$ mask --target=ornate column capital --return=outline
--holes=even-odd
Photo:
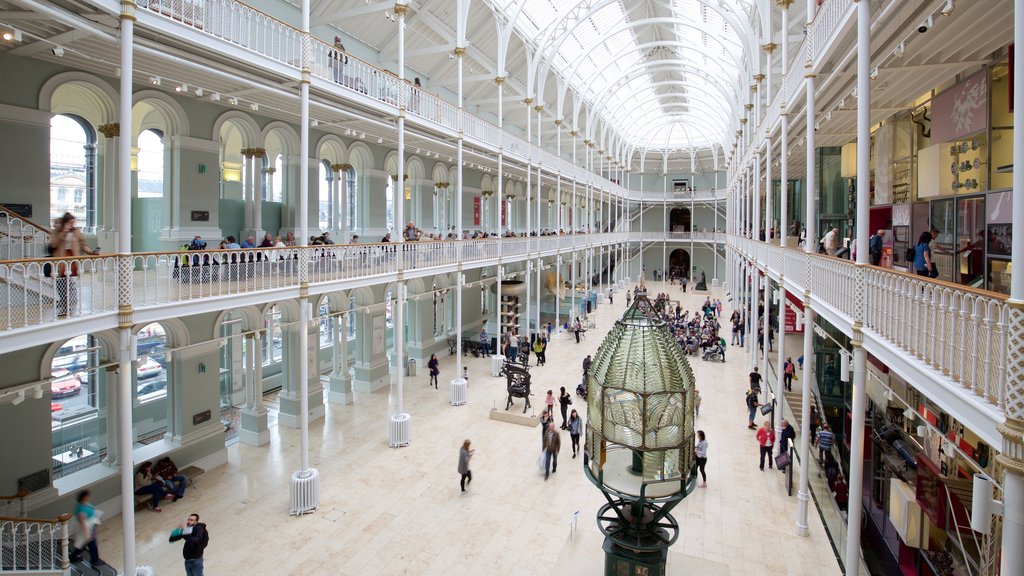
[[[538,112],[539,113],[543,111],[544,107],[543,105],[539,105],[534,107],[534,110]]]
[[[334,163],[336,164],[331,164],[330,167],[332,171],[338,173],[345,169],[344,166],[346,165],[338,163]]]
[[[778,44],[770,42],[763,45],[762,46],[763,51],[770,55],[778,48]]]
[[[101,125],[97,127],[97,131],[105,137],[108,138],[114,138],[120,136],[120,124],[115,122],[116,123],[109,123]]]
[[[501,86],[504,84],[505,79],[506,78],[502,76],[498,76],[496,77],[495,77],[494,81],[496,85]]]
[[[398,16],[403,16],[407,15],[408,11],[408,5],[400,3],[396,3],[395,8],[394,6],[393,12]]]
[[[556,119],[555,121],[554,119],[554,124],[556,127],[560,127],[562,124],[562,120],[558,119]]]
[[[528,107],[534,101],[533,98],[526,97],[523,101]]]
[[[453,53],[456,57],[460,57],[460,58],[465,54],[466,50],[464,47],[458,47],[454,48]]]
[[[754,81],[755,80],[756,84],[761,84],[759,83],[763,82],[766,77],[764,73],[760,73],[753,76]]]

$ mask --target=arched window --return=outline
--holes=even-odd
[[[326,298],[324,298],[319,306],[320,326],[320,348],[324,348],[332,346],[333,342],[333,338],[335,317],[331,315],[330,307]]]
[[[90,232],[96,225],[96,135],[91,125],[80,117],[65,114],[55,116],[51,119],[50,142],[50,221],[55,220],[67,212],[72,213]]]
[[[267,365],[280,362],[282,358],[283,342],[283,334],[281,326],[282,316],[280,308],[276,303],[266,312],[264,320],[266,331],[266,335],[263,340],[264,345],[263,364]]]
[[[330,163],[326,160],[322,160],[318,166],[319,201],[318,206],[319,222],[318,226],[320,230],[328,230],[332,228],[331,223],[331,219],[333,212],[333,196],[331,192],[334,174],[330,167]]]
[[[137,401],[133,414],[136,444],[147,444],[162,438],[167,429],[169,411],[168,406],[169,363],[165,355],[168,347],[168,340],[164,327],[157,322],[145,326],[137,332],[136,349],[135,378]]]
[[[276,202],[283,202],[283,155],[277,154],[275,158],[270,177],[271,191],[269,201]]]
[[[349,298],[349,313],[346,326],[347,328],[347,338],[350,340],[354,340],[356,333],[356,328],[355,315],[356,301],[354,296]]]
[[[113,374],[97,368],[100,363],[100,351],[99,342],[94,336],[84,335],[67,340],[57,351],[51,363],[50,400],[53,460],[52,477],[55,479],[98,463],[106,455],[107,441],[104,411],[98,409],[106,401],[99,396],[105,391],[101,380]],[[77,453],[79,448],[83,449],[81,458]]]
[[[386,213],[385,226],[388,231],[395,231],[394,210],[394,199],[393,195],[394,189],[394,179],[392,175],[388,175],[387,180],[386,195],[386,199],[385,203],[386,207]],[[392,239],[397,241],[397,238]]]
[[[348,204],[347,209],[348,228],[354,234],[357,226],[357,195],[358,189],[356,172],[354,168],[348,168],[344,181],[346,186],[346,195]],[[348,239],[343,240],[348,242]]]
[[[138,171],[138,197],[145,198],[163,197],[164,193],[164,146],[161,133],[154,129],[149,129],[140,133],[138,139],[138,159],[137,163]]]

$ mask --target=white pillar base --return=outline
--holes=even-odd
[[[796,524],[795,524],[797,536],[805,537],[809,536],[809,527],[807,522],[809,503],[809,493],[800,491],[802,492],[798,492],[798,518]]]
[[[319,475],[316,469],[311,468],[307,470],[295,472],[291,478],[290,485],[290,515],[301,515],[314,512],[319,506]]]
[[[457,378],[450,381],[451,401],[451,406],[462,406],[468,404],[468,381],[463,378]]]
[[[269,433],[267,412],[266,408],[260,407],[261,408],[245,409],[242,410],[239,418],[239,440],[245,444],[255,446],[261,446],[269,443],[270,437]]]
[[[409,445],[411,438],[411,419],[410,415],[403,413],[394,415],[390,418],[389,435],[389,446],[395,448]]]
[[[346,374],[336,375],[332,373],[329,377],[329,385],[327,397],[329,404],[348,405],[353,404],[354,396],[352,382],[351,378]]]

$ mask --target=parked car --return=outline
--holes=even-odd
[[[53,370],[54,380],[51,381],[51,398],[59,398],[76,395],[81,392],[81,383],[77,374],[72,374],[66,369]]]
[[[51,413],[54,413],[59,412],[63,410],[63,407],[61,403],[59,403],[51,402]]]
[[[142,396],[160,391],[166,388],[166,380],[161,380],[159,381],[151,382],[141,385],[137,388],[137,392],[138,396]]]
[[[137,368],[137,380],[143,380],[159,376],[163,368],[160,364],[151,357],[148,357],[144,360],[140,361]]]
[[[79,370],[88,366],[88,353],[84,352],[72,352],[64,355],[59,355],[54,358],[52,365],[54,371],[61,369],[71,371]]]

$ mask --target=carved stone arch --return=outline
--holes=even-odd
[[[414,181],[419,180],[425,177],[425,169],[422,160],[417,156],[411,156],[406,160],[405,170],[405,174],[408,175],[408,181]]]
[[[390,151],[386,156],[384,162],[384,170],[386,174],[391,175],[396,175],[398,168],[398,156],[396,151]]]
[[[281,121],[274,121],[267,124],[263,129],[261,135],[261,143],[264,147],[269,149],[268,140],[272,135],[280,142],[282,149],[278,151],[286,157],[297,155],[299,152],[299,138],[293,127]]]
[[[38,110],[55,114],[74,114],[83,118],[96,126],[117,122],[119,96],[116,90],[100,77],[85,72],[71,71],[57,74],[48,79],[39,91],[38,100]]]
[[[355,303],[357,307],[369,306],[376,303],[376,296],[371,287],[361,287],[351,290],[351,297],[355,298]]]
[[[326,302],[331,313],[344,312],[348,312],[349,306],[350,294],[344,291],[336,291],[322,294],[317,302],[318,308]]]
[[[190,130],[188,116],[183,107],[166,93],[155,90],[143,90],[133,94],[133,128],[132,132],[133,144],[137,140],[138,134],[145,130],[155,128],[160,129],[165,136],[172,135],[190,135]]]
[[[241,316],[241,323],[242,331],[249,331],[263,329],[263,324],[260,310],[254,306],[247,306],[240,308],[236,308],[225,310],[219,313],[214,324],[213,335],[213,339],[217,339],[222,337],[221,330],[221,326],[227,319],[229,315],[234,314]]]
[[[449,174],[447,166],[441,162],[437,162],[434,166],[432,172],[432,178],[435,183],[442,182],[446,182]]]
[[[375,168],[375,160],[373,152],[364,142],[354,142],[349,146],[348,155],[348,160],[358,174],[361,171],[369,170]]]
[[[214,140],[221,141],[224,128],[229,126],[240,133],[242,147],[256,147],[262,142],[262,132],[259,128],[257,123],[247,114],[238,110],[229,110],[218,117],[213,126],[212,135]]]
[[[282,323],[291,322],[297,322],[300,316],[299,303],[294,300],[280,300],[282,301],[271,302],[266,304],[260,308],[260,316],[264,319],[275,304],[278,305],[281,312]]]
[[[407,291],[410,296],[415,295],[424,294],[430,291],[431,289],[426,283],[424,278],[414,278],[407,281]]]
[[[342,164],[349,163],[349,154],[348,149],[344,141],[336,135],[332,134],[326,134],[316,143],[316,158],[320,160],[325,160],[331,164]]]
[[[158,324],[163,327],[167,341],[167,348],[178,348],[190,345],[190,337],[188,329],[180,319],[176,318],[169,318],[153,322],[135,324],[131,329],[132,335],[137,334],[143,328],[151,324]]]
[[[106,330],[90,334],[98,340],[100,345],[100,362],[106,362],[116,359],[119,348],[119,335],[113,330]],[[51,343],[44,352],[40,366],[40,378],[44,379],[52,376],[52,363],[59,349],[65,345],[68,341],[82,335],[75,335],[70,338],[64,339]]]
[[[494,180],[495,180],[491,175],[485,174],[481,177],[480,188],[482,191],[487,190],[493,191],[495,187]]]

